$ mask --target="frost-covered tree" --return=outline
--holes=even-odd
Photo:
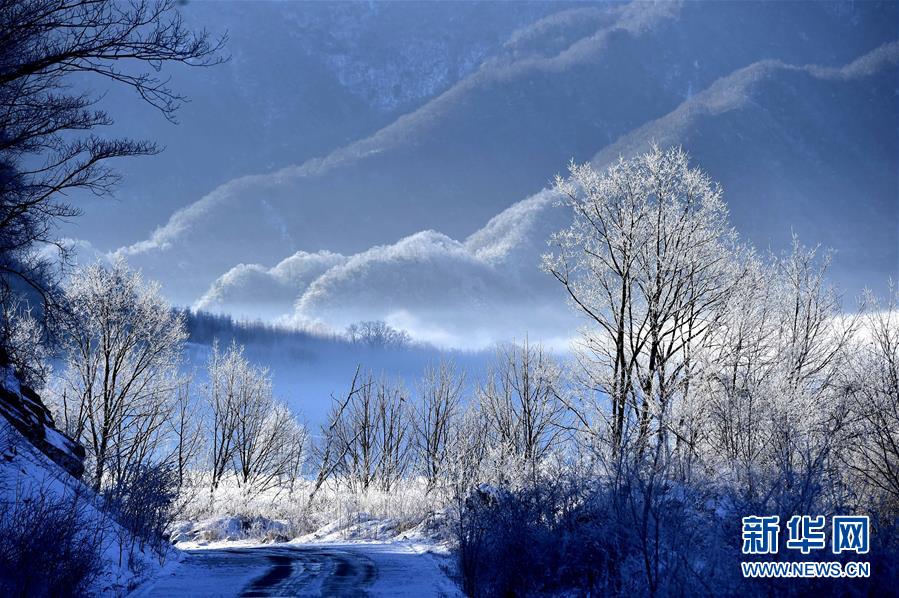
[[[825,473],[821,464],[829,459],[845,420],[846,405],[841,386],[857,318],[844,314],[835,291],[826,283],[827,256],[820,257],[816,250],[804,249],[795,238],[791,252],[765,261],[754,258],[747,262],[746,273],[715,327],[703,342],[704,397],[707,431],[705,453],[709,460],[730,471],[743,499],[751,502],[777,496],[773,489],[786,487],[791,501],[813,499],[796,495],[789,487],[805,479],[801,485],[808,489],[820,488],[818,477]]]
[[[477,402],[470,402],[460,413],[457,424],[452,427],[449,440],[450,454],[446,464],[448,482],[454,499],[459,503],[464,500],[469,490],[484,479],[483,467],[487,458],[488,449],[489,423]]]
[[[65,370],[58,388],[62,419],[65,429],[87,446],[92,483],[97,489],[108,482],[114,484],[128,472],[154,459],[176,396],[178,367],[186,334],[182,317],[174,312],[161,295],[157,284],[148,282],[120,261],[108,268],[98,264],[77,270],[65,289],[68,317],[64,319]]]
[[[215,341],[207,365],[207,375],[208,381],[203,390],[208,409],[209,422],[207,423],[208,445],[211,478],[211,490],[215,490],[221,481],[231,470],[236,450],[236,437],[241,404],[252,402],[261,391],[258,385],[260,378],[244,356],[243,347],[233,342],[223,354]]]
[[[620,448],[631,425],[642,443],[652,434],[668,433],[666,418],[674,396],[688,391],[692,343],[712,325],[739,277],[734,270],[735,234],[728,221],[720,187],[698,168],[691,168],[687,154],[680,148],[663,150],[655,145],[648,153],[616,163],[603,173],[588,165],[571,165],[569,178],[557,177],[556,188],[573,214],[573,224],[553,237],[554,253],[544,256],[544,266],[564,287],[572,304],[590,322],[583,332],[581,362],[587,366],[587,386],[610,400],[609,408],[597,410],[610,429],[609,440],[614,452]],[[580,420],[596,426],[596,414],[579,413]]]
[[[864,311],[846,382],[846,390],[851,407],[853,423],[848,428],[847,448],[842,459],[865,490],[862,495],[869,503],[881,506],[889,519],[899,514],[899,297],[892,286],[887,301],[879,301],[870,291],[864,295]]]
[[[486,384],[474,421],[485,424],[487,449],[466,451],[476,473],[453,476],[464,481],[456,493],[461,570],[472,593],[550,591],[559,580],[583,568],[565,587],[599,592],[648,594],[741,593],[747,581],[733,574],[739,555],[733,544],[741,515],[758,512],[781,516],[781,521],[805,512],[870,514],[884,576],[894,574],[896,515],[899,510],[899,417],[899,326],[895,294],[884,304],[867,294],[860,314],[845,311],[837,290],[827,281],[828,253],[794,242],[786,253],[761,257],[740,243],[728,223],[721,191],[704,172],[691,167],[683,150],[657,148],[600,172],[589,166],[572,166],[570,176],[556,185],[573,214],[573,224],[553,237],[555,251],[543,259],[546,269],[563,285],[573,306],[586,318],[572,375],[574,390],[558,396],[577,428],[563,447],[571,461],[547,461],[534,473],[521,461],[496,459],[488,445],[497,438],[514,447],[515,410],[501,384]],[[523,583],[521,570],[552,571]],[[526,551],[546,537],[551,539],[545,550]],[[753,581],[753,588],[773,592],[778,588]]]
[[[529,464],[532,468],[555,447],[563,430],[564,405],[559,396],[561,368],[539,345],[533,345],[525,341],[522,345],[510,344],[502,345],[497,350],[485,383],[479,387],[478,392],[481,414],[485,417],[493,445],[508,456],[520,459]]]
[[[291,486],[301,472],[306,446],[305,429],[287,406],[275,400],[271,393],[247,396],[249,400],[238,405],[238,424],[235,430],[234,470],[239,484],[246,494],[263,492],[274,488]]]
[[[702,409],[697,409],[703,343],[716,326],[744,273],[735,231],[730,227],[721,189],[700,169],[691,167],[687,154],[681,148],[662,149],[654,145],[647,153],[618,162],[602,173],[588,164],[571,166],[568,178],[557,178],[556,189],[573,214],[572,225],[553,236],[554,253],[544,256],[544,268],[564,286],[572,306],[587,319],[578,348],[579,376],[583,396],[565,402],[577,421],[582,446],[595,456],[613,497],[613,515],[633,531],[633,549],[642,555],[640,566],[650,593],[659,589],[668,560],[677,556],[675,528],[680,501],[671,496],[670,480],[688,475],[704,431]]]
[[[282,484],[291,486],[303,467],[307,441],[305,429],[286,406],[274,399],[269,371],[250,362],[246,357],[242,346],[232,343],[223,354],[215,342],[207,365],[208,379],[204,392],[208,408],[207,439],[211,477],[211,490],[215,490],[224,479],[233,475],[246,494],[262,492]]]
[[[37,318],[32,316],[32,309],[1,290],[0,294],[4,300],[0,302],[0,343],[10,363],[16,370],[22,382],[38,390],[43,386],[52,370],[50,363],[50,355],[45,341],[44,328]]]
[[[376,348],[400,348],[408,345],[412,340],[406,331],[396,329],[381,321],[361,321],[348,326],[345,334],[349,341],[355,344]]]
[[[453,437],[462,411],[462,394],[465,381],[464,373],[457,372],[455,367],[451,362],[442,361],[436,366],[428,365],[418,387],[418,400],[413,409],[412,418],[415,451],[419,469],[426,480],[429,492],[435,489],[442,478],[446,477],[449,458],[456,457],[451,453]]]
[[[410,415],[407,391],[401,382],[390,383],[383,379],[377,388],[377,424],[378,461],[376,469],[376,476],[380,489],[384,492],[391,492],[406,473],[410,462],[412,437],[409,419]]]

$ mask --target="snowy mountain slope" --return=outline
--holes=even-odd
[[[832,277],[849,295],[850,300],[866,286],[884,288],[888,277],[899,275],[899,248],[895,242],[899,217],[899,137],[899,103],[899,41],[885,45],[839,69],[814,66],[797,67],[777,61],[759,62],[720,80],[666,116],[640,128],[599,152],[592,161],[601,168],[621,156],[628,157],[645,150],[653,140],[663,145],[682,144],[697,162],[723,185],[733,221],[742,234],[760,247],[778,250],[786,246],[793,231],[805,242],[835,249]]]
[[[663,144],[683,144],[702,167],[723,184],[735,225],[761,249],[782,247],[793,229],[808,243],[822,242],[840,249],[835,259],[835,278],[852,294],[863,284],[875,285],[885,282],[877,276],[897,267],[896,251],[861,255],[866,240],[890,249],[897,221],[896,140],[882,124],[899,122],[896,104],[889,99],[897,84],[898,43],[884,46],[842,67],[793,66],[777,61],[761,61],[719,80],[666,115],[625,136],[593,158],[600,169],[619,157],[645,150],[653,140]],[[551,192],[541,192],[506,209],[462,242],[432,230],[418,233],[391,244],[371,248],[336,264],[316,278],[295,278],[296,321],[320,320],[339,328],[356,319],[379,318],[408,329],[420,338],[454,346],[481,346],[482,339],[530,334],[538,338],[572,326],[557,288],[537,267],[550,235],[566,225],[568,217]],[[251,278],[224,277],[215,284],[219,296],[250,294],[267,284]],[[248,304],[224,301],[217,306],[223,310],[247,309]],[[285,296],[278,309],[286,314],[293,304]],[[827,223],[840,222],[835,231],[824,230]],[[297,255],[292,260],[315,260]],[[864,104],[865,112],[852,108]]]
[[[178,7],[188,26],[205,29],[215,36],[227,32],[226,62],[213,68],[195,69],[173,64],[165,69],[173,88],[190,98],[179,110],[177,126],[166,122],[160,114],[136,101],[131,89],[109,88],[93,77],[83,81],[86,91],[107,94],[103,103],[117,122],[103,132],[156,140],[166,151],[147,160],[123,161],[115,166],[123,176],[114,201],[85,194],[74,198],[85,208],[85,216],[66,228],[65,235],[88,238],[104,252],[148,235],[173,212],[233,178],[256,173],[265,173],[321,156],[387,126],[400,115],[416,109],[477,69],[481,61],[498,51],[514,30],[571,4],[542,1],[513,4],[466,2],[417,3],[397,2],[256,2],[236,0],[228,2],[184,2]]]
[[[85,450],[82,446],[56,428],[52,416],[37,394],[29,387],[21,384],[12,366],[0,365],[0,419],[13,428],[53,462],[76,479],[80,479],[84,469]],[[5,357],[0,354],[0,363],[5,362]]]
[[[216,276],[240,263],[274,264],[293,252],[328,250],[348,255],[428,228],[461,239],[514,200],[540,189],[571,157],[584,161],[615,139],[675,109],[686,98],[728,73],[762,59],[778,58],[791,63],[841,64],[896,35],[886,23],[896,6],[868,4],[836,12],[831,5],[801,4],[767,5],[765,12],[745,3],[665,5],[637,4],[605,8],[581,7],[547,17],[512,35],[506,45],[477,69],[436,98],[374,134],[327,155],[273,173],[235,179],[178,212],[148,238],[120,249],[131,261],[162,281],[175,301],[196,301]],[[821,56],[814,55],[822,45],[831,48]],[[803,23],[797,36],[795,23]]]
[[[92,595],[121,595],[145,576],[153,575],[161,566],[159,558],[147,547],[143,549],[137,547],[131,535],[120,526],[101,508],[99,499],[92,490],[67,471],[70,460],[83,459],[83,451],[73,450],[73,442],[50,425],[42,424],[41,428],[48,441],[57,451],[49,451],[57,463],[33,442],[33,434],[23,435],[19,427],[5,417],[0,415],[0,525],[17,524],[9,518],[31,512],[26,509],[29,503],[42,505],[62,504],[70,518],[77,518],[79,526],[76,532],[82,534],[91,546],[96,542],[100,556],[100,574],[89,589]],[[0,390],[4,397],[17,396],[19,404],[26,404],[31,400],[13,373],[5,366],[0,381]],[[23,532],[38,538],[52,535],[53,530],[30,529]],[[2,570],[0,570],[0,588],[6,587]],[[51,547],[65,555],[68,547]],[[69,459],[61,459],[59,453],[68,453]],[[178,558],[175,550],[168,557]]]

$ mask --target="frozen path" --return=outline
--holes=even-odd
[[[150,581],[131,595],[137,597],[169,597],[182,596],[221,597],[246,596],[462,596],[455,585],[443,573],[431,555],[418,553],[403,545],[395,544],[284,544],[266,547],[201,549],[187,551],[186,559],[169,573]]]

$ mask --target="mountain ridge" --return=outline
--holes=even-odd
[[[516,203],[489,220],[481,229],[460,241],[437,231],[423,231],[403,238],[392,244],[382,244],[341,260],[311,282],[306,278],[292,287],[296,300],[294,321],[323,320],[345,325],[354,319],[379,318],[400,326],[434,329],[456,305],[465,315],[466,324],[455,331],[440,330],[440,336],[462,338],[463,327],[471,327],[471,314],[483,314],[477,325],[491,324],[534,326],[534,313],[547,322],[538,334],[550,333],[550,326],[565,321],[562,313],[547,318],[546,305],[563,304],[551,281],[536,269],[550,233],[565,227],[568,213],[556,206],[558,197],[545,190]],[[616,159],[643,151],[653,142],[678,144],[690,138],[692,119],[729,118],[747,106],[754,110],[768,111],[777,104],[768,87],[788,90],[807,77],[826,84],[849,85],[862,78],[884,76],[889,83],[899,59],[899,43],[892,42],[842,67],[794,66],[775,61],[762,61],[723,78],[686,101],[669,114],[625,136],[596,155],[593,162],[601,169]],[[694,162],[708,171],[713,178],[725,178],[725,197],[738,212],[750,194],[731,189],[727,181],[734,176],[735,169],[706,169],[704,160],[694,157]],[[235,277],[220,289],[218,309],[228,310],[228,294],[255,289],[256,285]],[[766,161],[742,165],[751,178],[765,178]],[[818,135],[814,130],[803,127],[783,134],[797,137]],[[895,208],[879,220],[895,222]],[[800,160],[788,152],[777,158],[781,161]],[[710,127],[726,136],[734,127]],[[284,314],[292,308],[286,300],[279,307]],[[420,321],[423,313],[432,312],[427,323]],[[814,122],[819,129],[827,129],[827,122]],[[759,119],[749,119],[753,128],[759,128]],[[776,153],[777,145],[768,146],[767,154]],[[755,97],[757,85],[764,93]],[[781,181],[772,178],[772,187]],[[779,232],[788,236],[790,228]]]
[[[296,251],[329,251],[349,255],[428,229],[436,229],[456,239],[470,235],[501,210],[546,185],[552,173],[562,169],[570,157],[583,162],[625,134],[676,109],[692,92],[746,64],[771,56],[802,58],[819,53],[823,64],[847,63],[854,48],[866,48],[886,33],[872,28],[884,13],[896,8],[867,5],[836,16],[832,7],[799,5],[772,6],[760,20],[749,5],[647,5],[641,3],[593,10],[593,6],[551,16],[516,33],[497,56],[437,98],[371,136],[329,154],[272,175],[254,175],[225,184],[178,213],[154,235],[117,251],[163,282],[167,292],[176,302],[189,303],[199,298],[218,275],[240,263],[274,264]],[[782,29],[794,17],[804,30],[795,41],[786,41]],[[812,51],[816,39],[831,38],[839,32],[840,44],[824,52]],[[865,27],[851,24],[857,16]]]

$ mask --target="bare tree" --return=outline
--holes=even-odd
[[[322,425],[318,441],[313,446],[313,458],[316,462],[318,470],[315,481],[309,495],[310,502],[325,483],[340,471],[355,440],[355,436],[348,442],[347,431],[345,425],[347,409],[356,396],[365,389],[367,383],[360,378],[360,367],[357,367],[347,394],[339,399],[332,395],[332,405],[329,412],[326,424]]]
[[[281,454],[280,461],[282,465],[280,473],[282,485],[286,484],[290,496],[293,496],[299,482],[304,479],[311,456],[312,445],[308,427],[291,413],[291,421],[286,433],[280,441],[280,449]]]
[[[523,459],[533,467],[552,450],[564,429],[562,425],[564,406],[558,395],[561,370],[556,362],[538,345],[530,345],[527,340],[521,345],[508,344],[498,348],[486,383],[478,391],[482,411],[487,420],[491,434],[502,449],[512,455]]]
[[[366,492],[373,483],[375,479],[378,460],[377,397],[376,383],[370,371],[359,392],[354,395],[343,414],[345,418],[341,420],[336,429],[340,443],[346,447],[340,451],[345,455],[341,470],[344,480],[356,491]]]
[[[411,435],[408,431],[409,415],[406,392],[401,383],[390,383],[383,379],[377,388],[377,419],[376,423],[378,458],[375,472],[381,491],[390,492],[406,472],[409,460]]]
[[[189,469],[200,454],[203,446],[203,435],[202,416],[197,398],[191,392],[192,376],[187,376],[180,381],[177,387],[177,393],[173,411],[169,424],[174,443],[170,459],[173,461],[179,487],[183,487]]]
[[[334,399],[327,425],[322,428],[322,436],[316,456],[319,462],[319,475],[313,494],[328,478],[347,485],[352,491],[364,493],[376,485],[385,492],[389,492],[406,471],[410,454],[410,439],[406,393],[401,383],[391,383],[384,379],[376,381],[370,372],[361,379],[358,368],[350,390],[343,400]]]
[[[117,179],[107,164],[109,159],[157,153],[158,147],[147,141],[102,138],[91,131],[113,123],[109,114],[97,105],[102,95],[75,89],[73,75],[99,78],[112,85],[131,87],[139,97],[171,120],[184,98],[169,87],[157,73],[165,62],[204,66],[221,62],[218,53],[225,39],[212,41],[206,33],[187,30],[173,0],[139,0],[123,3],[107,0],[70,2],[63,0],[1,0],[0,5],[0,139],[0,282],[7,288],[16,281],[30,286],[48,303],[54,303],[52,294],[53,270],[51,260],[40,255],[36,248],[56,245],[65,255],[65,248],[54,236],[58,221],[78,214],[78,209],[61,198],[74,189],[85,189],[97,194],[107,194]]]
[[[451,443],[461,412],[462,393],[465,381],[464,374],[457,373],[455,366],[451,362],[441,361],[436,367],[428,365],[418,388],[419,399],[412,412],[412,419],[418,465],[427,482],[428,493],[435,489],[441,478],[446,477],[448,461],[451,456]]]
[[[234,471],[237,477],[238,484],[246,488],[252,485],[258,476],[263,474],[276,449],[273,443],[272,435],[282,422],[271,422],[267,420],[274,406],[270,376],[267,369],[257,368],[245,361],[240,368],[241,377],[238,382],[234,400],[230,401],[229,405],[235,412],[233,419],[235,423],[232,442],[234,447],[233,458]]]

